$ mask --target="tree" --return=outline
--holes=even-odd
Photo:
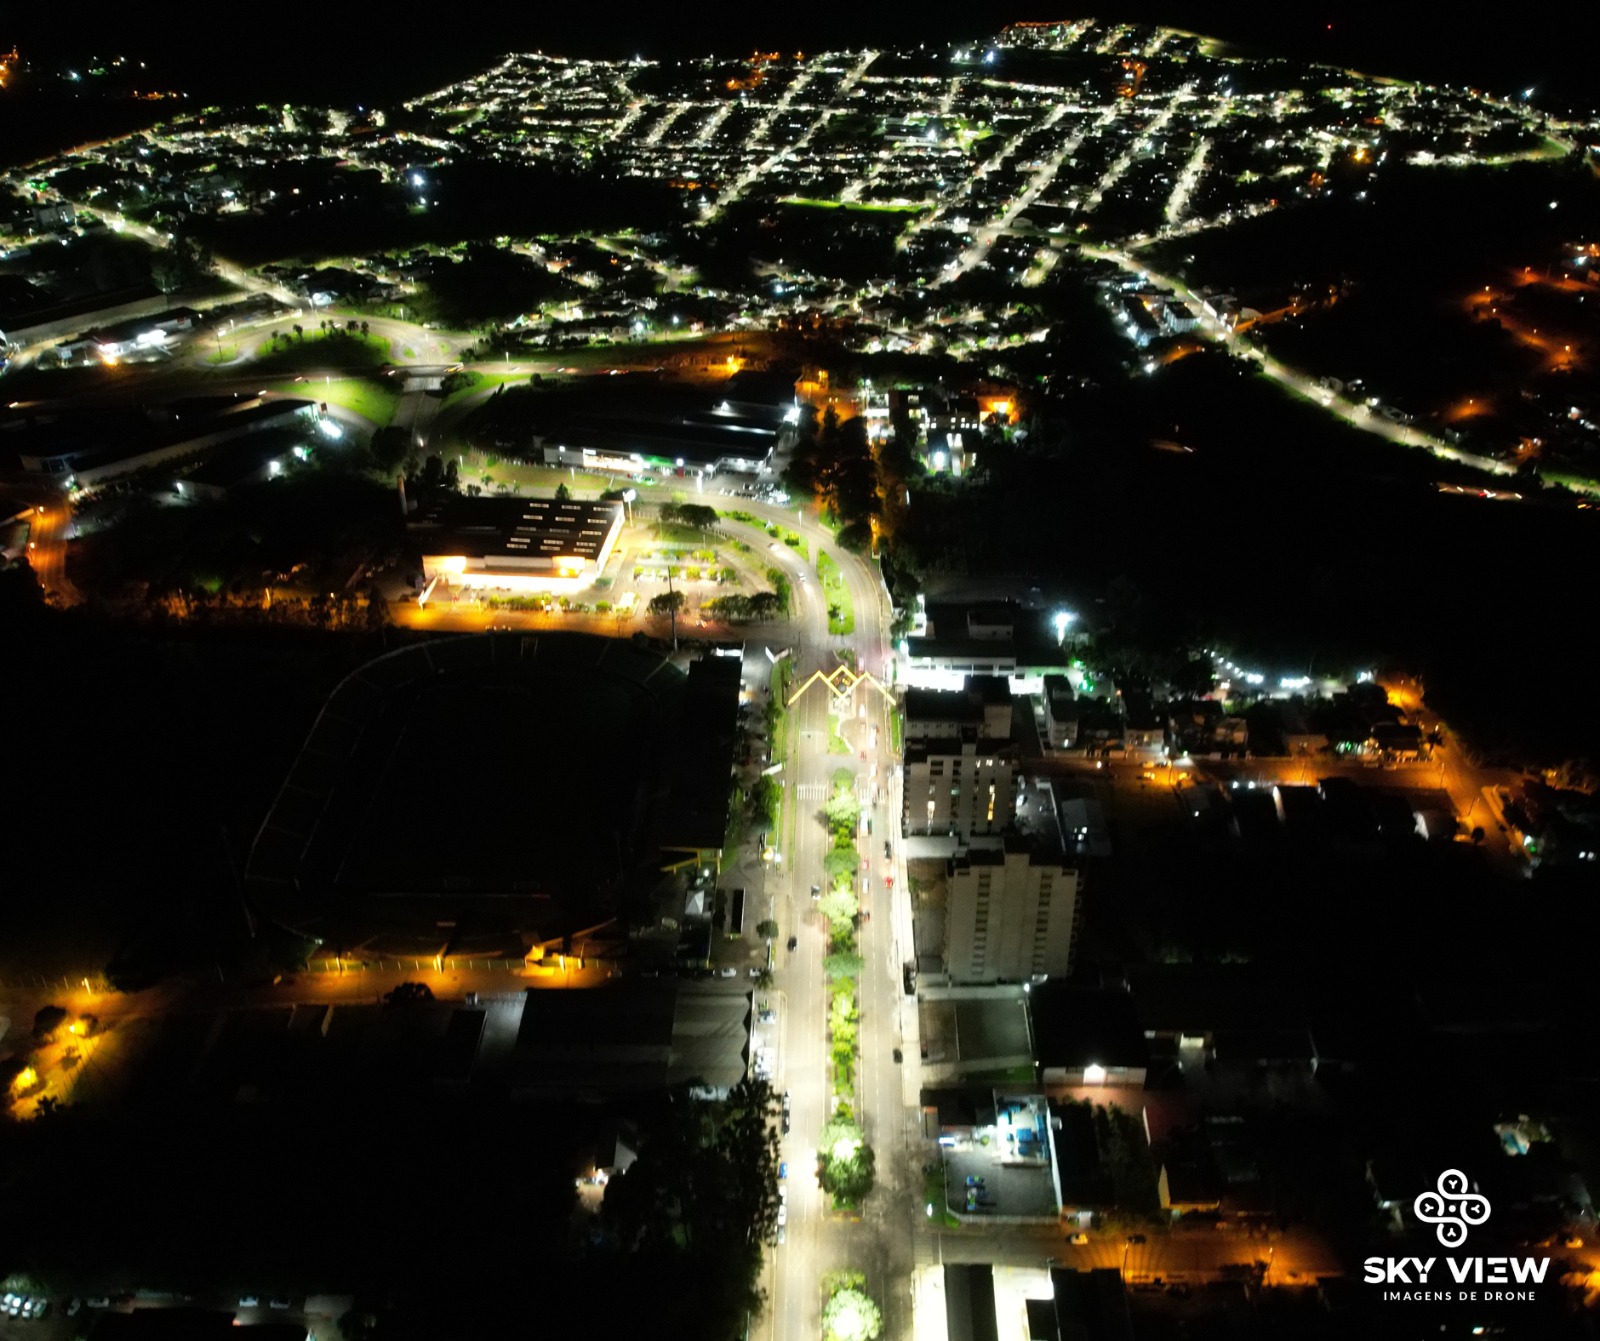
[[[52,1038],[68,1018],[68,1010],[57,1005],[47,1005],[36,1012],[33,1024],[33,1035],[36,1040],[44,1042]]]
[[[402,983],[384,995],[383,999],[386,1005],[391,1007],[430,1002],[434,1000],[434,995],[427,983],[408,981]]]
[[[864,962],[860,954],[850,950],[837,950],[824,957],[823,965],[825,974],[828,979],[847,978],[859,978]]]
[[[683,592],[671,591],[654,595],[649,602],[648,609],[652,616],[663,617],[674,615],[683,612],[688,600]]]
[[[881,1313],[876,1303],[861,1290],[856,1288],[843,1288],[832,1294],[823,1309],[823,1328],[825,1341],[874,1341],[880,1335],[882,1327]]]
[[[874,1341],[883,1329],[883,1315],[876,1304],[859,1290],[839,1290],[822,1309],[822,1335],[828,1341]]]
[[[765,919],[757,923],[755,930],[758,936],[768,940],[773,940],[777,938],[779,931],[778,925],[774,920]]]
[[[395,426],[390,426],[375,430],[369,445],[369,451],[373,464],[377,469],[387,472],[395,471],[405,460],[410,450],[410,439],[405,429]]]
[[[367,337],[369,334],[369,322],[363,319],[360,324],[360,332],[363,337]]]
[[[867,1195],[875,1182],[875,1156],[859,1126],[849,1117],[837,1116],[823,1128],[818,1147],[819,1179],[823,1189],[840,1201],[857,1204]]]
[[[860,905],[852,884],[843,884],[830,889],[821,896],[818,906],[823,915],[833,924],[849,928],[860,911]]]
[[[562,482],[557,485],[554,496],[557,501],[569,501],[571,498],[571,491],[566,483]]]
[[[757,779],[751,790],[750,803],[752,818],[758,822],[770,826],[776,823],[782,792],[781,786],[773,776],[763,775]]]
[[[860,802],[852,791],[840,790],[828,801],[825,812],[829,826],[837,835],[841,834],[847,838],[855,833],[860,821]]]
[[[824,869],[832,881],[837,884],[847,884],[852,881],[860,859],[854,845],[837,847],[829,851],[824,859]]]
[[[781,611],[782,603],[778,594],[772,590],[753,593],[748,599],[749,618],[758,622],[765,622],[776,618]]]

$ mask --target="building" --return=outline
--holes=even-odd
[[[1035,987],[1028,997],[1036,1057],[1042,1083],[1049,1090],[1111,1086],[1143,1088],[1149,1067],[1149,1049],[1133,996],[1125,990],[1074,986],[1054,982]]]
[[[1152,758],[1162,755],[1165,749],[1167,725],[1163,714],[1158,711],[1147,695],[1130,692],[1122,700],[1124,749],[1128,754]]]
[[[523,993],[514,1049],[506,1060],[505,1084],[515,1098],[572,1097],[590,1099],[691,1085],[707,1097],[723,1097],[747,1074],[751,1015],[751,994],[713,982],[618,979],[604,986],[585,991],[532,991]]]
[[[455,587],[505,589],[517,591],[566,591],[589,585],[603,570],[622,528],[624,510],[621,503],[553,499],[447,497],[412,524],[422,550],[424,579],[440,579]]]
[[[788,401],[751,383],[734,384],[732,378],[720,398],[685,397],[648,389],[626,405],[608,404],[605,409],[581,410],[534,440],[546,464],[639,477],[649,472],[704,477],[724,472],[756,474],[769,467],[780,436],[798,421],[791,382]]]
[[[1045,612],[1025,610],[1015,602],[992,602],[969,605],[928,605],[924,632],[901,642],[902,683],[927,688],[960,688],[971,675],[1001,676],[1010,680],[1013,693],[1039,693],[1046,674],[1064,674],[1069,660],[1058,639],[1052,635]]]
[[[951,984],[1029,983],[1069,974],[1082,914],[1078,873],[1061,858],[1018,836],[999,841],[976,843],[958,853],[947,865],[946,964]]]
[[[1043,694],[1047,744],[1051,750],[1072,750],[1077,744],[1079,715],[1073,690],[1069,679],[1064,675],[1046,675],[1043,681]]]
[[[1012,701],[1009,683],[996,677],[968,676],[961,691],[908,690],[905,699],[904,808],[902,830],[905,836],[943,834],[961,837],[1002,832],[1014,819],[1016,796],[1016,752],[1011,737]]]
[[[718,868],[727,839],[730,795],[738,733],[738,711],[742,680],[742,651],[741,647],[729,655],[707,654],[689,665],[683,706],[672,751],[674,771],[662,827],[660,846],[665,870],[693,866]],[[736,921],[742,921],[742,901]],[[735,935],[741,928],[729,925]]]
[[[1248,723],[1243,714],[1226,714],[1222,702],[1212,699],[1170,701],[1165,708],[1170,749],[1174,755],[1245,754],[1249,743]]]
[[[1056,1268],[1050,1271],[1057,1335],[1064,1341],[1133,1341],[1135,1332],[1123,1274],[1118,1268],[1096,1268],[1086,1271]]]
[[[144,415],[111,427],[85,418],[81,423],[70,420],[19,429],[19,459],[23,469],[50,476],[69,486],[88,488],[144,469],[203,454],[210,448],[268,430],[307,430],[319,419],[317,403],[306,400],[257,397],[232,403],[219,411],[180,415],[167,409],[161,419]]]
[[[310,453],[300,436],[292,432],[250,435],[226,444],[196,467],[174,480],[173,489],[178,496],[190,500],[221,501],[236,489],[282,477],[296,462],[308,459]]]
[[[114,364],[133,352],[166,346],[173,336],[191,331],[200,315],[191,308],[178,307],[146,317],[136,317],[92,330],[89,335],[93,353],[105,363]]]

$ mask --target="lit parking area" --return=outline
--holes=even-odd
[[[1053,1171],[1047,1109],[1042,1095],[996,1096],[994,1122],[974,1127],[968,1136],[942,1136],[947,1203],[952,1213],[968,1220],[995,1218],[1057,1221],[1060,1207]]]

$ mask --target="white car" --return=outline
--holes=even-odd
[[[254,1308],[259,1306],[260,1302],[259,1297],[254,1295],[247,1295],[241,1297],[238,1302],[238,1307],[243,1308]]]
[[[719,970],[719,977],[725,979],[730,979],[738,976],[738,972],[736,968],[730,967],[726,967]]]
[[[786,1226],[787,1214],[787,1210],[786,1203],[780,1202],[777,1214],[777,1223],[780,1228]]]

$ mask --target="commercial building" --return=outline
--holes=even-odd
[[[135,351],[165,346],[173,336],[192,330],[200,314],[191,308],[178,307],[146,317],[135,317],[110,325],[96,328],[89,335],[93,351],[103,362],[114,363]]]
[[[295,462],[307,460],[310,452],[301,435],[292,430],[250,436],[225,444],[196,467],[173,480],[174,492],[180,497],[191,500],[221,501],[236,489],[282,477]]]
[[[946,834],[960,838],[1001,832],[1013,822],[1016,803],[1016,750],[1011,738],[1012,702],[1008,682],[993,677],[969,676],[961,692],[909,689],[905,702],[904,804],[902,830],[906,836]]]
[[[1063,858],[1024,838],[1012,836],[1002,840],[976,840],[948,862],[945,958],[950,984],[1028,983],[1069,974],[1082,914],[1078,874]]]
[[[423,574],[428,581],[440,579],[456,587],[505,589],[515,591],[565,591],[588,585],[601,573],[620,533],[624,511],[621,503],[553,499],[450,497],[411,523],[422,551]]]
[[[638,477],[647,473],[705,476],[726,472],[756,474],[769,467],[784,425],[796,422],[793,413],[721,398],[706,406],[652,406],[580,413],[538,440],[545,464]]]
[[[1000,676],[1010,680],[1013,693],[1040,693],[1045,674],[1064,674],[1070,659],[1052,633],[1045,612],[1026,610],[1012,601],[971,604],[929,604],[923,632],[901,642],[902,682],[917,687],[949,689],[962,687],[970,675]]]
[[[68,418],[52,423],[18,425],[20,463],[25,470],[47,475],[71,487],[89,488],[143,469],[201,455],[213,447],[268,430],[309,429],[319,418],[317,403],[308,400],[256,397],[231,403],[219,410],[205,406],[196,411],[177,411],[169,407],[154,415],[112,421]]]

